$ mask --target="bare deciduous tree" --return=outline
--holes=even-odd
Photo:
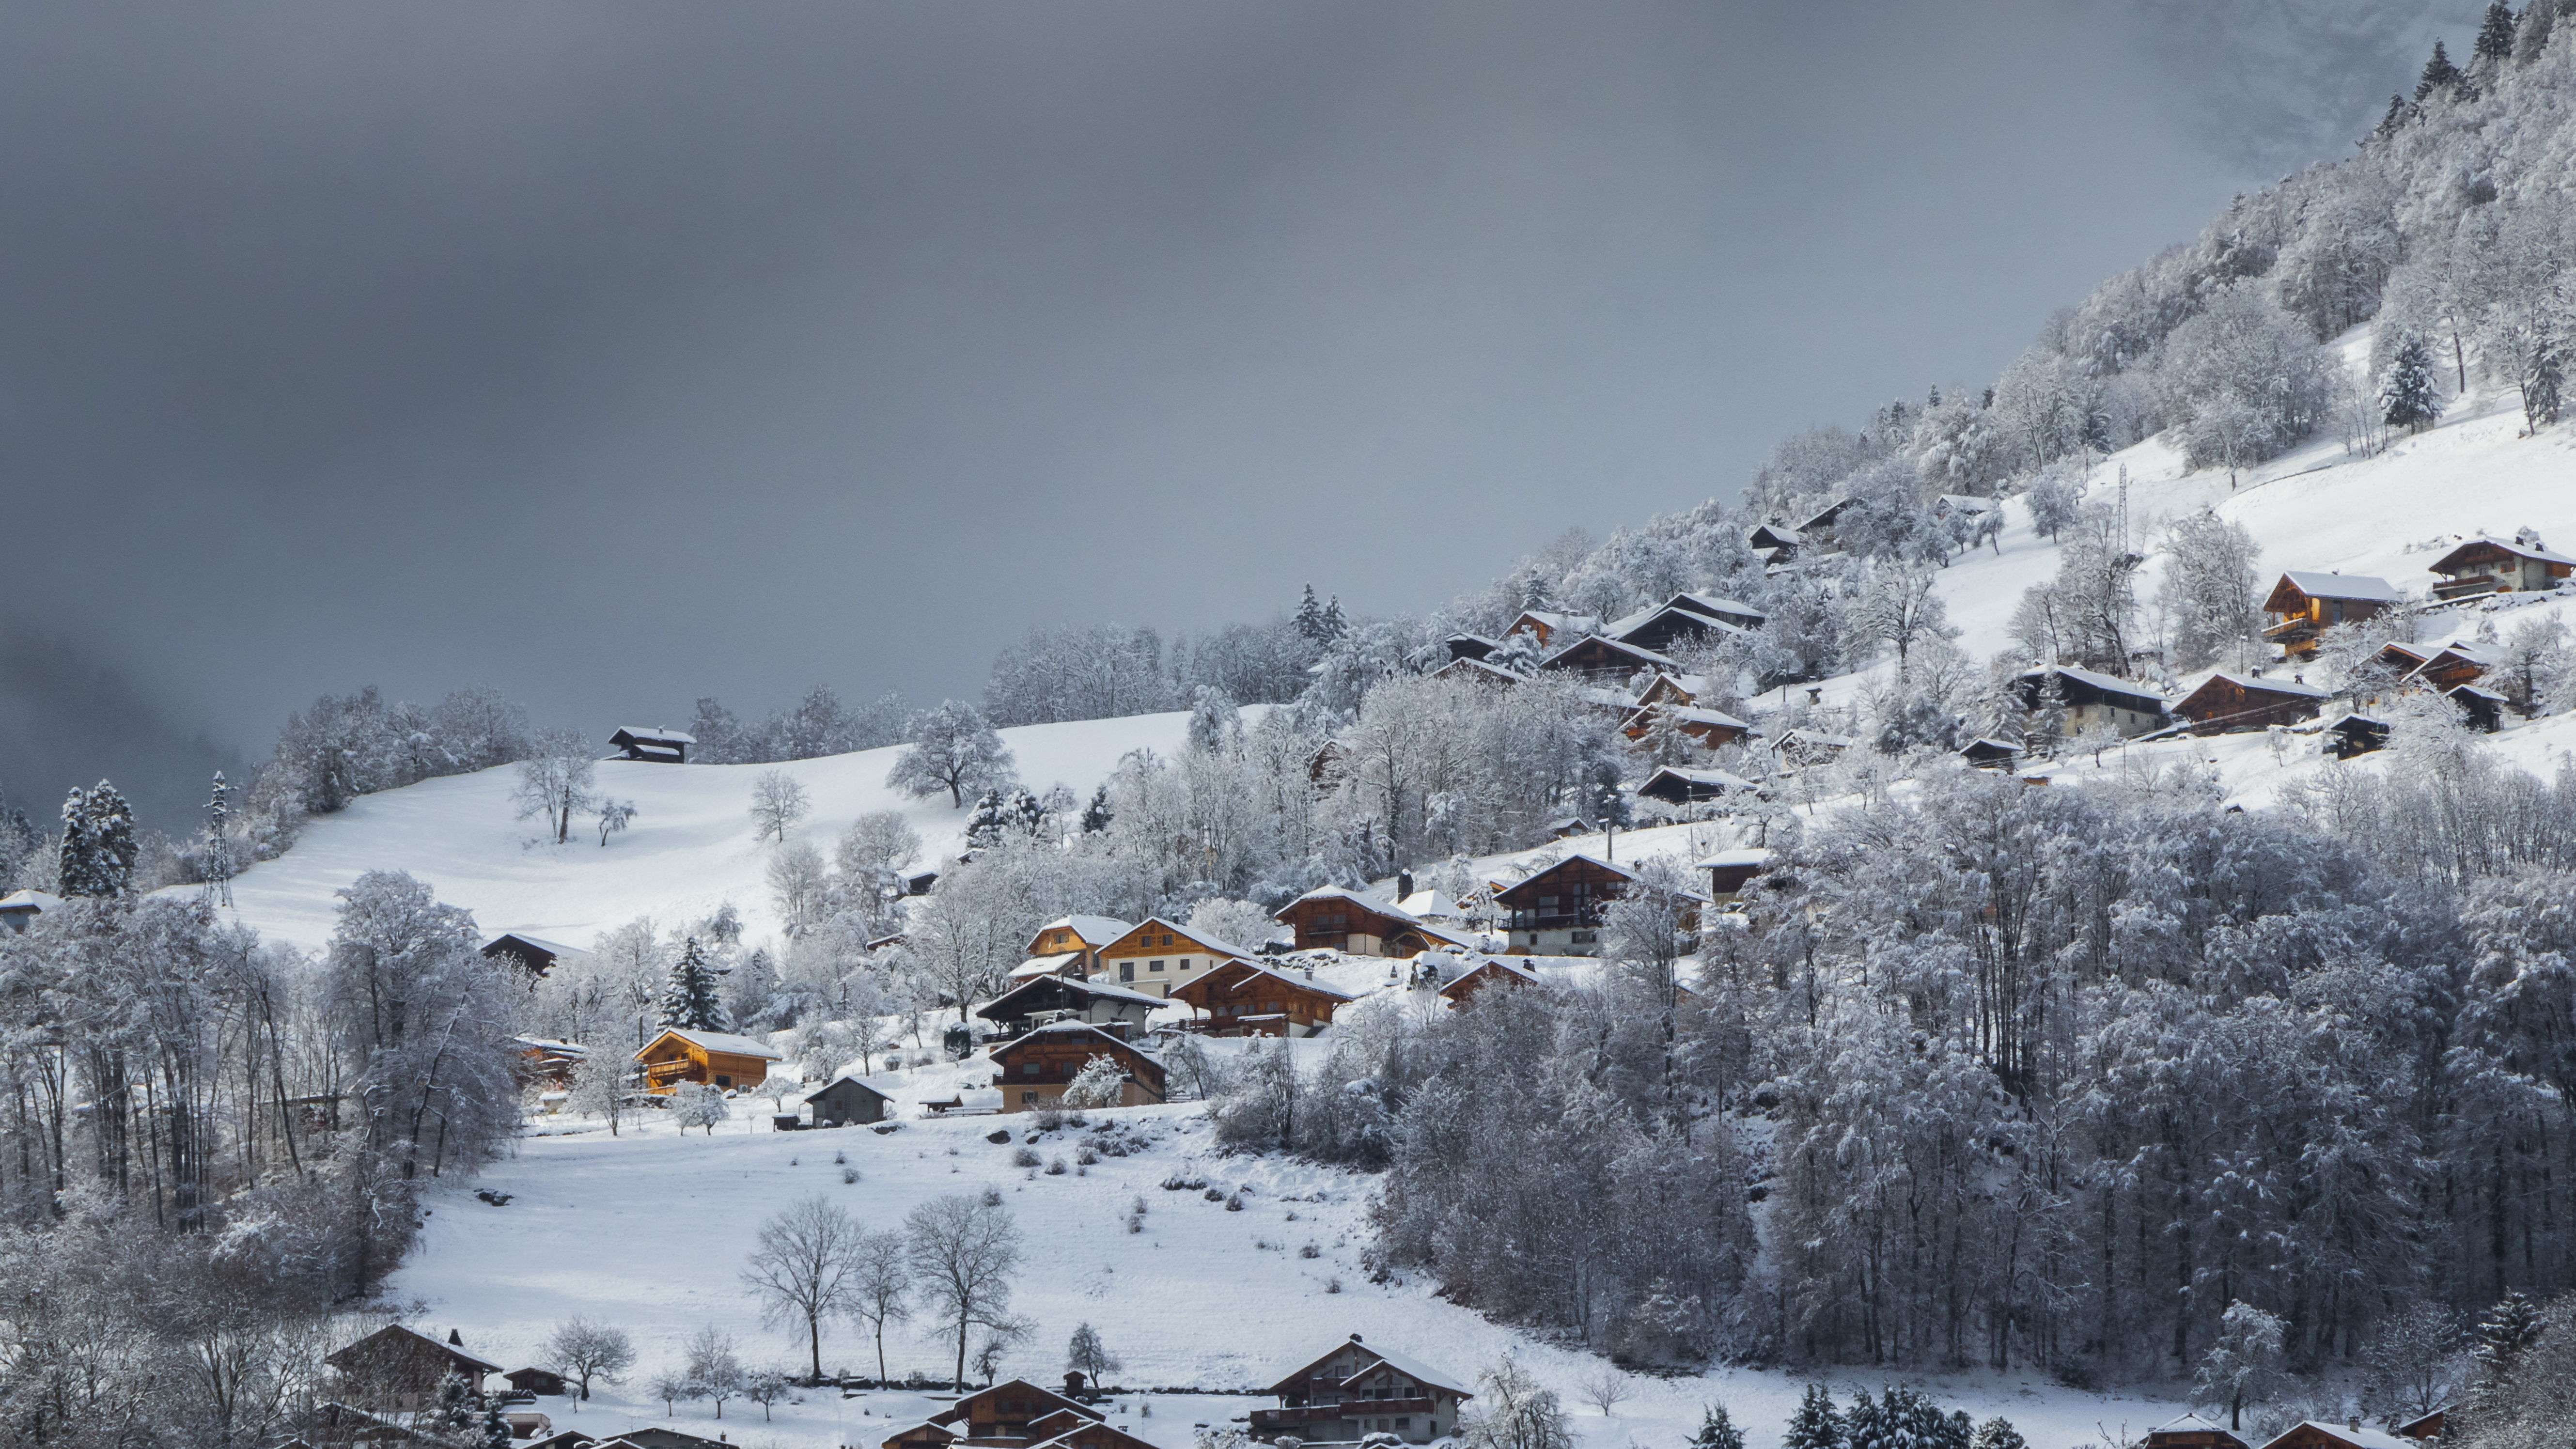
[[[588,737],[578,730],[550,729],[537,734],[531,753],[519,761],[517,782],[512,797],[521,819],[543,815],[556,844],[567,843],[571,818],[597,804],[592,788],[595,772],[594,748]]]
[[[968,1342],[973,1329],[1003,1330],[1017,1324],[1007,1313],[1011,1273],[1021,1258],[1021,1235],[1007,1210],[962,1193],[938,1198],[914,1208],[906,1220],[911,1262],[923,1299],[945,1331],[953,1332],[957,1347],[953,1385],[962,1391],[966,1381]]]
[[[632,1366],[636,1358],[629,1335],[613,1326],[587,1317],[576,1317],[559,1324],[542,1349],[545,1360],[562,1376],[577,1381],[579,1399],[588,1400],[594,1379],[613,1384]]]
[[[763,1224],[741,1278],[761,1298],[764,1325],[800,1320],[808,1330],[811,1373],[820,1378],[820,1324],[830,1316],[854,1312],[861,1306],[858,1291],[864,1276],[864,1234],[855,1218],[819,1194],[796,1202]]]
[[[763,773],[755,779],[750,812],[758,827],[755,839],[770,835],[783,844],[787,832],[811,812],[810,798],[804,787],[785,771],[773,769]]]

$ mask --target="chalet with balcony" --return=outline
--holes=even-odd
[[[1284,1376],[1268,1390],[1281,1401],[1278,1409],[1255,1409],[1250,1416],[1251,1436],[1267,1443],[1289,1435],[1309,1443],[1354,1443],[1371,1434],[1386,1433],[1408,1443],[1427,1443],[1456,1433],[1461,1404],[1474,1396],[1468,1387],[1454,1376],[1400,1353],[1368,1346],[1357,1333]]]
[[[473,1403],[482,1404],[484,1376],[503,1372],[501,1366],[465,1352],[453,1331],[446,1342],[401,1325],[388,1325],[331,1354],[322,1361],[338,1375],[337,1396],[344,1401],[378,1413],[416,1412],[435,1406],[442,1381],[451,1373],[463,1379]]]
[[[1242,960],[1228,963],[1174,990],[1174,999],[1188,1004],[1197,1014],[1191,1023],[1192,1030],[1215,1036],[1311,1037],[1331,1022],[1335,1011],[1356,998],[1295,974]]]
[[[1757,787],[1750,781],[1720,769],[1665,766],[1658,769],[1636,789],[1638,797],[1675,807],[1718,801],[1732,794],[1748,796],[1757,792]]]
[[[975,1012],[976,1016],[999,1025],[1008,1036],[1016,1037],[1033,1028],[1061,1021],[1076,1021],[1110,1028],[1114,1034],[1125,1036],[1140,1031],[1149,1015],[1164,1003],[1161,997],[1108,981],[1074,980],[1052,974],[1023,981]]]
[[[1076,1400],[1018,1378],[990,1386],[963,1398],[932,1417],[928,1422],[957,1434],[970,1444],[1029,1445],[1040,1441],[1032,1430],[1058,1414],[1079,1422],[1100,1422],[1103,1414]]]
[[[2264,630],[2264,639],[2283,648],[2285,657],[2302,658],[2314,653],[2321,632],[2334,625],[2371,618],[2397,605],[2400,597],[2393,585],[2377,577],[2330,572],[2288,571],[2280,575],[2263,607],[2274,622]]]
[[[2528,533],[2513,541],[2483,537],[2463,543],[2429,567],[2442,578],[2432,589],[2436,598],[2445,601],[2497,593],[2553,590],[2576,573],[2576,559],[2549,550]]]
[[[1109,982],[1160,998],[1169,998],[1174,988],[1223,962],[1251,958],[1255,951],[1201,934],[1193,935],[1187,928],[1159,918],[1150,918],[1101,948],[1091,980]]]
[[[2042,710],[2052,676],[2064,705],[2064,731],[2070,737],[2106,726],[2128,739],[2163,728],[2168,722],[2166,701],[2148,685],[2072,666],[2056,665],[2029,670],[2015,677],[2013,685],[2023,707],[2033,712]]]
[[[1389,902],[1371,899],[1344,888],[1326,886],[1307,893],[1276,913],[1275,918],[1295,929],[1295,950],[1331,949],[1354,955],[1407,957],[1444,944],[1471,945],[1457,933],[1442,929]]]
[[[1147,1105],[1165,1101],[1169,1089],[1166,1070],[1159,1060],[1136,1046],[1085,1022],[1063,1022],[1036,1028],[991,1052],[996,1071],[993,1086],[1002,1093],[1001,1110],[1006,1113],[1035,1110],[1055,1102],[1079,1073],[1095,1058],[1106,1056],[1116,1061],[1124,1074],[1119,1106]]]
[[[658,728],[620,727],[610,736],[609,743],[628,760],[667,763],[684,763],[687,748],[697,743],[693,736],[682,732]]]
[[[761,1083],[768,1076],[769,1064],[781,1060],[781,1055],[759,1039],[737,1034],[667,1027],[632,1058],[642,1066],[645,1090],[658,1095],[674,1093],[683,1082],[701,1083],[725,1090],[748,1089]]]
[[[1573,674],[1597,684],[1620,685],[1639,674],[1677,673],[1681,667],[1665,654],[1598,635],[1591,635],[1579,639],[1540,662],[1541,671]],[[1634,702],[1625,696],[1618,702],[1624,712]]]
[[[1667,719],[1684,734],[1710,749],[1746,738],[1751,732],[1751,725],[1721,711],[1684,704],[1661,704],[1643,704],[1622,723],[1621,733],[1632,741],[1644,740],[1655,728],[1660,719]],[[1658,686],[1668,676],[1658,675]]]
[[[2295,724],[2316,716],[2330,692],[2299,680],[2253,675],[2239,675],[2222,671],[2214,674],[2173,707],[2173,714],[2190,722],[2195,734],[2229,733]]]
[[[1636,877],[1632,871],[1578,852],[1497,893],[1494,903],[1508,914],[1508,954],[1593,955],[1599,952],[1599,931],[1605,907],[1621,896]]]
[[[2426,683],[2437,690],[2448,691],[2482,678],[2494,664],[2493,657],[2482,647],[2469,641],[2455,640],[2433,647],[2425,652],[2423,659],[2406,677],[2405,683]]]

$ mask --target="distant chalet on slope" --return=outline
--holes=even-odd
[[[2174,714],[2191,722],[2195,733],[2206,734],[2245,731],[2295,724],[2315,716],[2330,691],[2297,680],[2221,672],[2214,674],[2174,707]]]
[[[1434,926],[1394,903],[1372,899],[1341,887],[1327,886],[1309,892],[1276,912],[1275,919],[1293,927],[1296,950],[1331,949],[1354,955],[1407,957],[1443,944],[1472,944],[1460,934]]]
[[[1055,919],[1038,928],[1026,950],[1029,959],[1011,974],[1016,981],[1043,974],[1082,979],[1098,969],[1099,950],[1135,928],[1130,922],[1097,915],[1072,915]]]
[[[1168,1096],[1167,1072],[1160,1061],[1143,1050],[1090,1024],[1068,1021],[1034,1029],[991,1053],[996,1069],[994,1087],[1001,1092],[1003,1113],[1037,1110],[1061,1098],[1066,1088],[1095,1057],[1113,1058],[1123,1073],[1120,1107],[1162,1103]]]
[[[1353,1443],[1370,1434],[1386,1433],[1410,1443],[1428,1443],[1456,1432],[1460,1405],[1474,1394],[1455,1376],[1399,1353],[1368,1347],[1357,1333],[1283,1376],[1269,1388],[1282,1407],[1251,1411],[1251,1436],[1266,1443],[1288,1435],[1310,1443]]]
[[[1225,961],[1249,958],[1254,952],[1206,935],[1193,935],[1187,928],[1159,918],[1150,918],[1099,949],[1093,979],[1114,977],[1115,983],[1167,999],[1175,986]]]
[[[685,763],[686,748],[698,742],[690,735],[677,730],[622,726],[612,734],[608,743],[623,752],[623,757],[629,760],[669,763]]]
[[[944,1449],[959,1443],[1008,1449],[1154,1449],[1150,1444],[1106,1423],[1100,1411],[1067,1396],[1017,1378],[971,1394],[929,1420],[897,1430],[881,1442],[881,1449]]]
[[[646,1089],[653,1094],[674,1093],[682,1082],[694,1082],[728,1090],[755,1087],[767,1077],[769,1063],[782,1059],[779,1054],[757,1038],[728,1033],[667,1028],[633,1056],[644,1068]]]
[[[22,934],[43,911],[60,908],[63,898],[31,889],[21,889],[0,897],[0,928],[12,934]]]
[[[869,1124],[884,1120],[889,1114],[892,1099],[855,1077],[843,1073],[801,1100],[812,1109],[814,1126],[818,1128]]]
[[[2024,708],[2035,713],[2043,707],[2049,676],[2055,676],[2065,705],[2065,733],[2070,737],[2098,726],[2108,726],[2129,739],[2162,728],[2166,723],[2166,702],[2150,686],[2076,667],[2059,665],[2028,670],[2015,677],[2013,686]]]
[[[2494,593],[2551,590],[2576,573],[2576,559],[2552,551],[2527,534],[2517,541],[2483,537],[2463,543],[2429,567],[2444,578],[2432,588],[2436,598],[2445,601]]]
[[[2252,1449],[2249,1445],[2234,1433],[2195,1414],[2187,1414],[2149,1432],[2141,1449]]]
[[[502,1372],[502,1367],[471,1354],[460,1347],[401,1325],[389,1325],[323,1358],[338,1376],[338,1398],[376,1413],[417,1411],[435,1405],[442,1380],[451,1373],[462,1377],[474,1402],[481,1403],[483,1376]]]
[[[2264,630],[2264,640],[2282,647],[2286,656],[2303,657],[2314,654],[2321,631],[2334,625],[2372,618],[2400,602],[2395,586],[2378,577],[2288,570],[2279,576],[2263,607],[2276,621]]]
[[[479,953],[488,959],[510,962],[532,977],[542,977],[560,963],[589,961],[591,952],[514,930],[497,935],[483,945]]]
[[[1719,800],[1732,793],[1751,794],[1758,788],[1750,781],[1720,769],[1665,766],[1657,769],[1637,790],[1638,797],[1676,806]]]
[[[1110,1027],[1117,1035],[1141,1029],[1147,1017],[1163,1003],[1161,997],[1108,981],[1075,980],[1047,973],[1021,982],[975,1012],[977,1016],[1003,1027],[1009,1036],[1017,1036],[1034,1027],[1069,1020]]]
[[[1178,988],[1173,996],[1202,1014],[1189,1023],[1192,1030],[1214,1036],[1312,1036],[1332,1022],[1335,1010],[1356,998],[1287,972],[1245,961],[1234,961]]]
[[[1571,955],[1590,956],[1599,953],[1599,929],[1607,904],[1624,896],[1636,873],[1586,854],[1576,853],[1495,894],[1496,905],[1509,912],[1507,954]]]

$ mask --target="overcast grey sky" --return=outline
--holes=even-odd
[[[1309,580],[1359,610],[1423,609],[1576,523],[1598,530],[1735,489],[1775,437],[1947,381],[1988,381],[2057,305],[2200,226],[2235,189],[2346,145],[2412,68],[2429,19],[2476,7],[2417,0],[2016,4],[984,3],[347,5],[14,4],[0,19],[0,600],[15,631],[66,639],[122,673],[181,722],[257,754],[288,707],[369,681],[411,698],[482,680],[532,704],[541,723],[679,722],[702,692],[754,714],[821,680],[847,694],[971,695],[995,649],[1031,621],[1112,619],[1180,628],[1272,613]]]

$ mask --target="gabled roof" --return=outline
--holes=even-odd
[[[1056,918],[1039,927],[1032,937],[1042,936],[1051,930],[1068,929],[1088,945],[1098,947],[1116,939],[1134,928],[1132,923],[1106,916],[1076,914]]]
[[[1097,1038],[1097,1042],[1136,1056],[1161,1070],[1162,1064],[1158,1057],[1133,1043],[1120,1038],[1089,1023],[1077,1021],[1058,1021],[1032,1030],[991,1051],[991,1056],[996,1061],[1043,1038],[1053,1037],[1059,1039],[1085,1036]]]
[[[1676,594],[1671,601],[1671,605],[1706,613],[1713,617],[1723,614],[1738,614],[1761,619],[1769,618],[1765,611],[1738,600],[1686,591]]]
[[[21,889],[0,897],[0,911],[28,911],[39,912],[60,908],[64,899],[52,894],[32,889]]]
[[[1040,1405],[1053,1410],[1071,1410],[1088,1421],[1101,1422],[1105,1416],[1090,1407],[1057,1392],[1023,1379],[1016,1378],[993,1384],[958,1399],[948,1408],[934,1415],[928,1422],[934,1425],[945,1425],[971,1416],[971,1406],[981,1400],[994,1397],[1006,1391],[1018,1391],[1016,1397],[1037,1399]]]
[[[2368,1425],[2356,1428],[2347,1424],[2316,1420],[2307,1420],[2285,1431],[2259,1448],[2271,1449],[2271,1445],[2280,1444],[2303,1429],[2319,1431],[2335,1442],[2357,1449],[2422,1449],[2422,1441],[2400,1437]]]
[[[679,731],[656,728],[621,726],[611,737],[612,743],[624,738],[636,741],[688,745],[697,743],[694,736]]]
[[[1668,778],[1679,782],[1686,788],[1726,790],[1753,790],[1758,788],[1751,782],[1724,770],[1661,766],[1638,789],[1639,794],[1646,794]]]
[[[2052,665],[2023,671],[2015,679],[2035,681],[2039,687],[2044,687],[2046,676],[2052,672],[2067,680],[2082,684],[2102,693],[2116,694],[2153,702],[2159,709],[2163,708],[2163,698],[2152,686],[2069,665]]]
[[[1042,976],[1022,983],[1006,991],[975,1013],[980,1016],[995,1020],[1007,1015],[1005,1005],[1024,995],[1058,992],[1159,1007],[1164,999],[1105,981],[1082,981],[1052,976]]]
[[[1307,892],[1274,915],[1274,919],[1285,920],[1287,911],[1300,903],[1317,900],[1337,900],[1382,918],[1398,922],[1429,937],[1463,945],[1470,944],[1456,935],[1422,919],[1401,905],[1385,900],[1372,898],[1339,886],[1324,886]],[[1239,959],[1249,957],[1250,953],[1238,953]]]
[[[1399,1352],[1372,1347],[1362,1344],[1363,1348],[1385,1364],[1423,1384],[1455,1393],[1463,1397],[1472,1397],[1472,1390],[1466,1385],[1443,1371],[1433,1368]],[[1371,1370],[1365,1370],[1342,1381],[1347,1387]]]
[[[1439,994],[1455,1002],[1460,987],[1484,973],[1490,971],[1510,976],[1530,985],[1542,984],[1542,978],[1536,973],[1505,958],[1481,953],[1471,959],[1465,970],[1439,988]]]
[[[676,1037],[709,1052],[782,1060],[781,1054],[762,1041],[738,1034],[671,1027],[664,1027],[643,1050],[647,1050],[664,1036]],[[635,1056],[643,1055],[640,1049]]]
[[[2226,682],[2248,691],[2267,692],[2304,698],[2320,699],[2329,697],[2332,691],[2293,679],[2285,679],[2268,676],[2241,675],[2225,671],[2213,673],[2193,694],[2213,683]]]
[[[2310,597],[2385,603],[2397,602],[2400,596],[2395,587],[2386,580],[2373,576],[2292,570],[2281,573],[2280,579]]]
[[[2511,540],[2482,535],[2463,542],[2427,569],[2433,572],[2444,572],[2464,555],[2483,548],[2492,548],[2519,557],[2550,563],[2576,565],[2576,559],[2536,545],[2526,545]]]
[[[324,1362],[336,1366],[345,1358],[361,1356],[360,1351],[383,1342],[388,1345],[415,1342],[475,1368],[482,1373],[503,1373],[501,1365],[480,1359],[459,1346],[400,1324],[393,1324],[380,1329],[325,1357]]]
[[[1692,869],[1729,869],[1768,865],[1774,858],[1774,851],[1763,847],[1748,847],[1717,853],[1694,863]]]
[[[1586,863],[1624,879],[1633,880],[1637,874],[1626,868],[1582,852],[1574,852],[1554,862],[1496,893],[1495,899],[1499,902],[1578,863]]]
[[[1588,646],[1612,651],[1635,658],[1646,666],[1656,668],[1663,672],[1678,672],[1680,667],[1672,658],[1659,652],[1603,635],[1594,634],[1583,637],[1547,655],[1538,665],[1542,670],[1550,668],[1559,660],[1576,651]]]
[[[1204,975],[1175,987],[1173,991],[1174,998],[1186,998],[1187,993],[1196,990],[1212,990],[1220,980],[1233,981],[1236,973],[1245,973],[1251,976],[1268,977],[1294,988],[1345,1002],[1358,999],[1354,995],[1331,988],[1312,981],[1292,976],[1252,961],[1238,960],[1222,964]]]
[[[1245,958],[1258,953],[1204,933],[1196,933],[1181,925],[1157,916],[1136,924],[1110,942],[1102,943],[1103,948],[1123,942],[1130,936],[1150,930],[1156,933],[1171,932],[1179,939],[1189,942],[1193,948],[1212,954]]]
[[[892,1102],[896,1099],[856,1075],[843,1072],[812,1092],[799,1099],[800,1104],[812,1104],[833,1088],[846,1082],[886,1102]]]
[[[1449,661],[1432,672],[1432,677],[1453,676],[1475,676],[1493,684],[1515,684],[1524,681],[1525,675],[1482,658],[1461,657]]]
[[[1080,960],[1083,953],[1076,951],[1069,951],[1051,955],[1031,958],[1012,970],[1009,977],[1016,982],[1039,977],[1061,974],[1064,968]]]
[[[1749,723],[1720,711],[1693,706],[1659,704],[1648,706],[1641,705],[1621,728],[1632,727],[1646,719],[1650,712],[1658,712],[1674,718],[1682,723],[1733,729],[1749,732],[1752,728]]]
[[[1579,634],[1590,634],[1600,629],[1600,621],[1597,616],[1527,608],[1513,619],[1514,626],[1524,619],[1535,621],[1544,626],[1551,635],[1561,631],[1569,631]]]
[[[487,952],[504,941],[517,941],[558,959],[587,960],[592,955],[588,950],[551,941],[523,931],[505,931],[492,936],[480,949]]]

